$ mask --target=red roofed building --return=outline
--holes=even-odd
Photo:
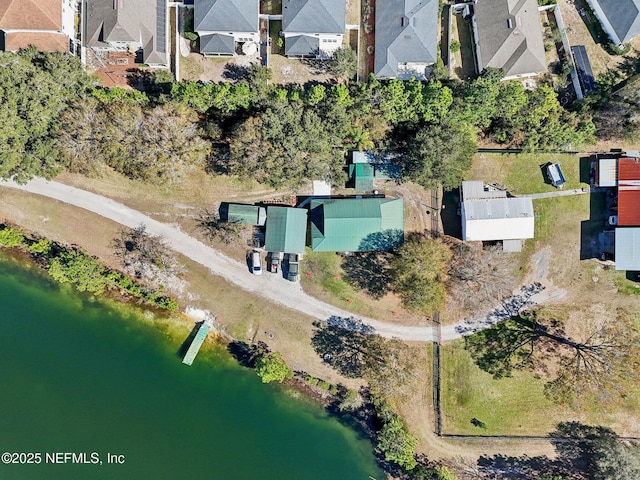
[[[636,158],[620,158],[618,161],[618,226],[640,226],[640,159]]]
[[[70,38],[75,38],[75,18],[76,8],[74,0],[0,0],[0,50],[11,51],[17,51],[32,45],[41,51],[55,51],[68,52],[70,48]]]

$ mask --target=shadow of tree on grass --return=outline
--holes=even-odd
[[[347,282],[357,288],[364,290],[373,298],[378,299],[382,297],[390,290],[391,274],[389,266],[392,255],[386,252],[363,252],[343,257],[342,267],[345,272]]]

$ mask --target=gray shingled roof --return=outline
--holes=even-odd
[[[594,12],[615,44],[621,44],[627,42],[640,33],[640,0],[588,0]]]
[[[230,35],[214,34],[200,36],[200,53],[205,54],[212,54],[233,55],[235,52],[235,42],[234,37]]]
[[[290,56],[304,56],[317,55],[319,52],[319,38],[317,37],[306,35],[297,35],[297,36],[286,37],[285,48],[285,55]]]
[[[86,12],[87,11],[85,30],[85,42],[87,46],[92,47],[106,46],[108,42],[141,42],[143,47],[143,63],[167,64],[166,21],[166,13],[167,9],[165,0],[118,0],[115,4],[117,8],[114,8],[114,2],[101,0],[87,0]]]
[[[398,76],[398,64],[410,62],[415,63],[434,64],[437,57],[438,11],[438,0],[385,0],[378,1],[376,6],[375,47],[375,75],[382,78]]]
[[[282,0],[282,26],[283,32],[290,33],[317,33],[344,34],[346,26],[346,0]]]
[[[478,69],[481,71],[488,67],[505,69],[507,77],[518,75],[541,73],[547,70],[546,59],[537,0],[480,0],[474,6],[477,35],[479,40]]]
[[[259,0],[195,0],[195,8],[194,29],[197,32],[258,32],[259,26]]]

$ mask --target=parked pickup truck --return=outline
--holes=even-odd
[[[289,254],[289,259],[287,279],[290,281],[294,282],[299,280],[299,271],[298,254]]]

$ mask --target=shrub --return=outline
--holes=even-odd
[[[330,389],[331,385],[327,382],[323,380],[320,380],[318,384],[318,387],[323,390],[326,391],[327,391]]]
[[[52,248],[52,242],[46,239],[42,239],[32,244],[28,247],[29,252],[35,255],[42,256],[46,258],[50,256]]]
[[[451,44],[450,48],[452,53],[457,53],[460,49],[461,45],[459,41],[455,40],[451,42]]]
[[[280,352],[276,352],[262,355],[256,362],[256,371],[262,380],[263,383],[269,383],[273,381],[281,382],[286,379],[289,379],[293,377],[293,372],[286,363]]]
[[[3,246],[7,248],[12,248],[23,244],[25,239],[23,234],[20,230],[10,227],[6,227],[0,231],[0,246]]]
[[[319,380],[319,379],[316,378],[311,376],[307,376],[305,380],[308,385],[315,386],[318,384]]]

